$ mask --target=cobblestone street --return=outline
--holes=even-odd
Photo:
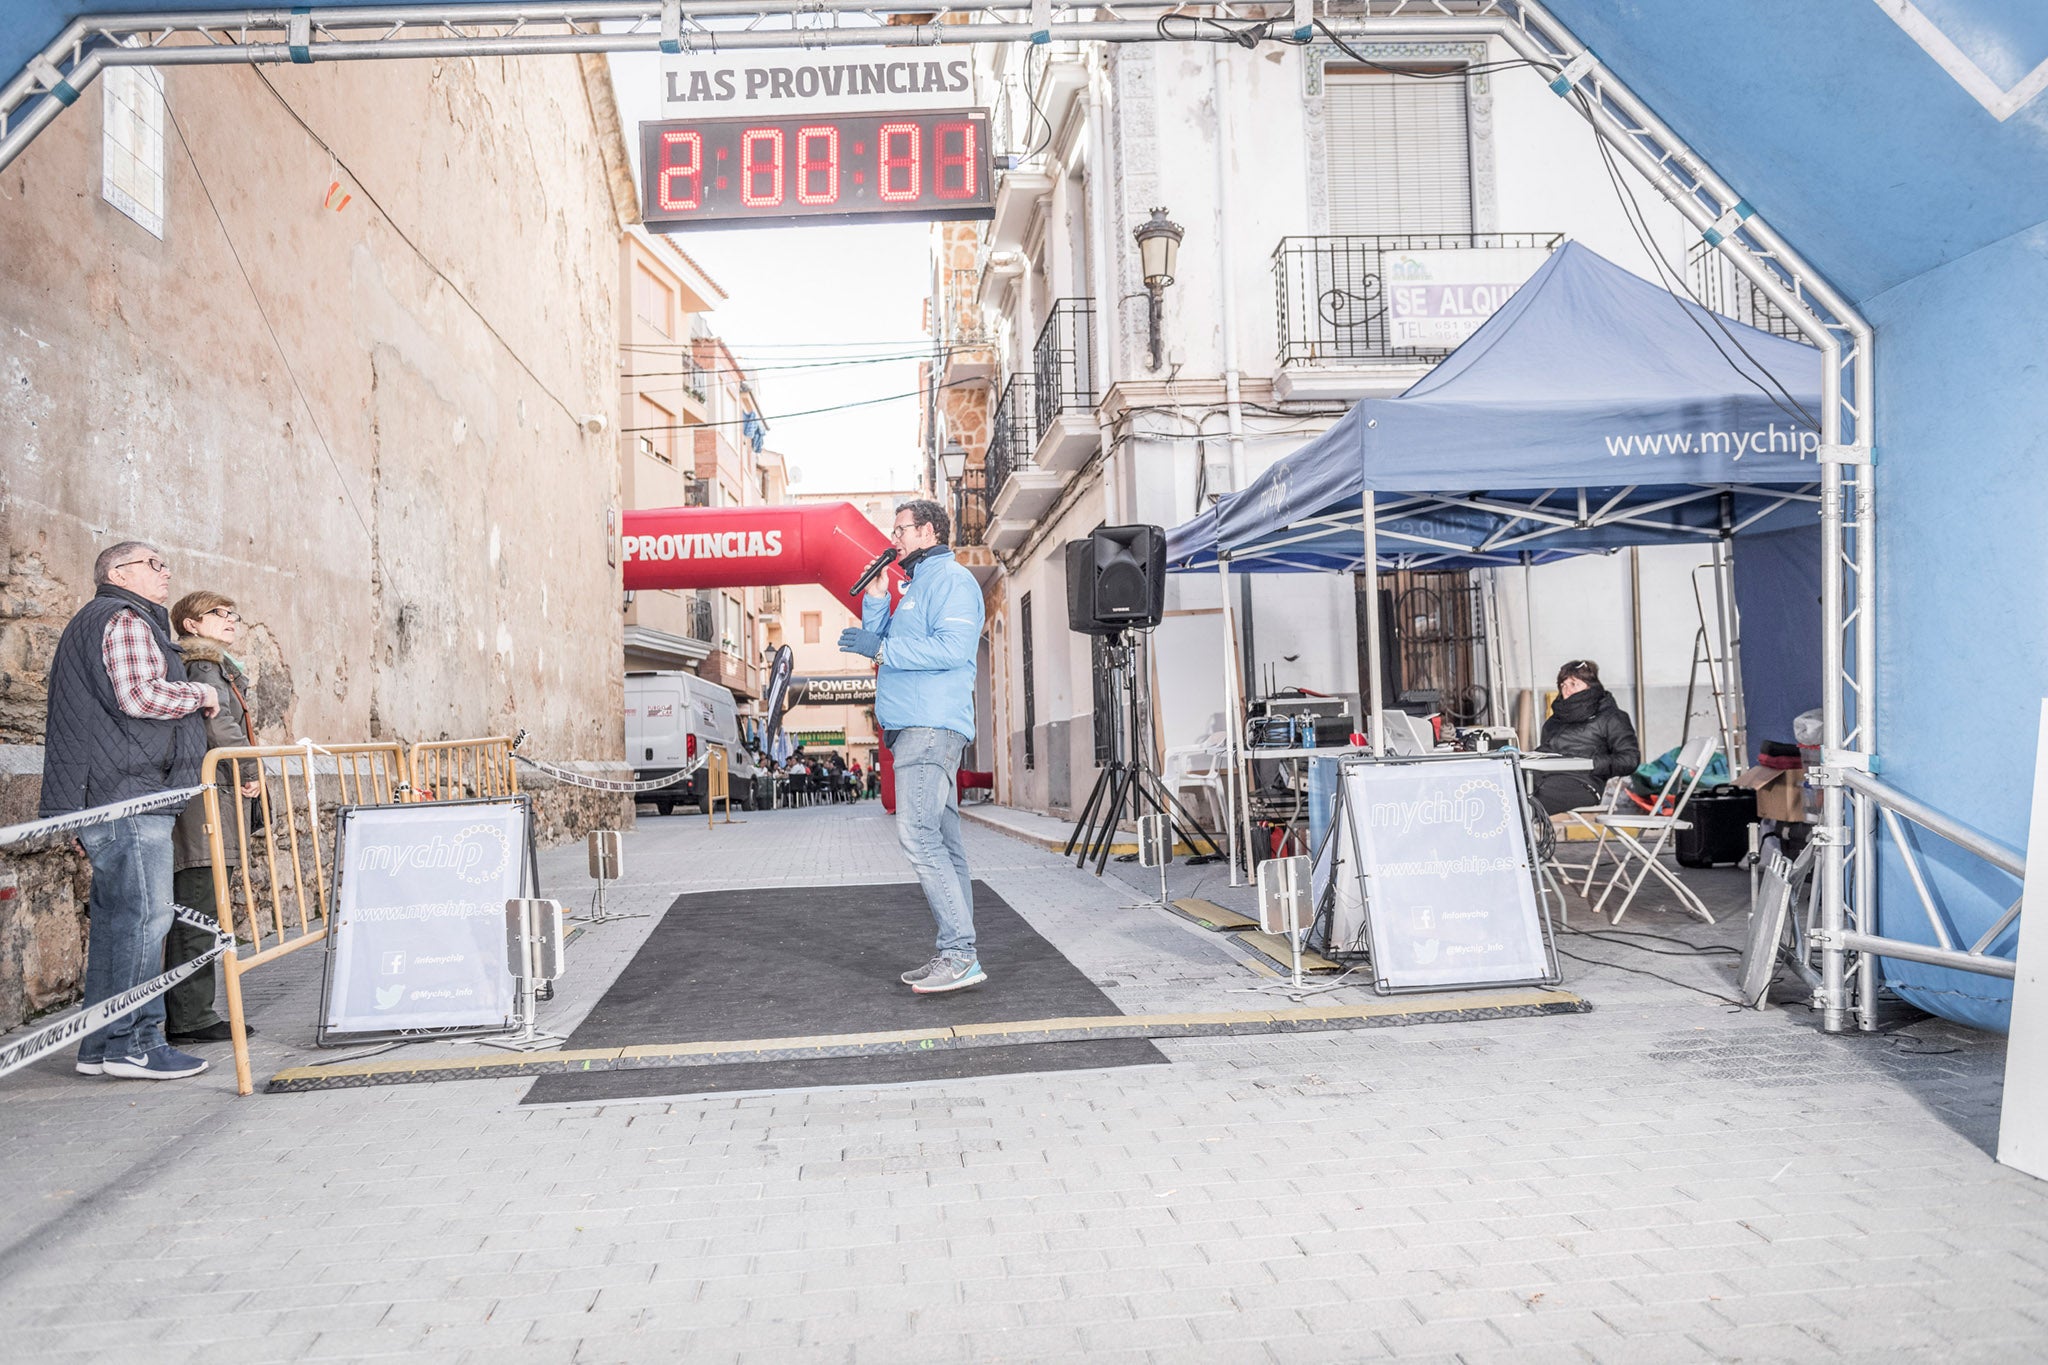
[[[264,1077],[332,1057],[311,1049],[319,954],[303,953],[250,978],[258,1094],[237,1099],[225,1046],[196,1082],[155,1084],[82,1079],[58,1058],[1,1082],[0,1352],[7,1360],[600,1362],[657,1360],[1230,1362],[2012,1360],[2048,1357],[2048,1190],[1993,1162],[2002,1040],[1929,1019],[1878,1037],[1823,1038],[1802,1004],[1749,1012],[1726,1002],[1736,958],[1661,941],[1565,936],[1565,987],[1592,1002],[1591,1014],[1235,1040],[1162,1040],[1169,1066],[655,1101],[522,1107],[523,1078],[266,1096]],[[1244,949],[1149,906],[1135,866],[1100,882],[1033,844],[970,824],[973,870],[1126,1010],[1257,1008]],[[872,803],[750,815],[732,826],[646,815],[626,841],[627,879],[607,897],[614,909],[660,912],[682,891],[908,880],[886,819]],[[654,921],[630,920],[585,930],[543,1024],[566,1032],[602,994]],[[1739,941],[1742,873],[1707,874],[1724,917],[1712,930],[1653,905],[1623,926],[1709,946]],[[590,887],[580,845],[542,855],[544,889],[580,909]],[[1219,867],[1174,868],[1174,891],[1249,908]],[[443,1042],[409,1051],[453,1056],[475,1045]],[[1348,985],[1317,1003],[1372,998]]]

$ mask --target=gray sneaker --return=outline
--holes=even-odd
[[[944,965],[946,960],[941,956],[936,956],[924,965],[901,974],[899,979],[902,983],[913,986]]]
[[[912,984],[913,991],[920,994],[949,992],[982,984],[987,978],[976,958],[962,958],[955,956],[942,956],[928,974]]]

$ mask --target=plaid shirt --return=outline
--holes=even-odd
[[[197,682],[169,682],[165,677],[165,660],[146,622],[133,610],[120,610],[110,618],[103,634],[102,656],[121,711],[137,718],[176,719],[203,708],[212,697],[212,688]]]

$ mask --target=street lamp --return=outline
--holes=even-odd
[[[1164,288],[1173,283],[1179,245],[1184,235],[1184,229],[1167,219],[1165,208],[1155,207],[1149,220],[1135,229],[1134,234],[1139,246],[1142,272],[1148,296],[1148,331],[1151,369],[1157,370],[1161,364],[1161,328]]]
[[[967,457],[966,449],[957,442],[950,442],[939,453],[939,464],[942,475],[948,484],[957,484],[963,475]]]

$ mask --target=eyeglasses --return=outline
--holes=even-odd
[[[171,566],[156,557],[152,556],[141,559],[127,561],[115,566],[116,570],[140,564],[145,564],[154,572],[161,574],[168,574]]]
[[[224,607],[219,607],[210,610],[204,614],[211,616],[217,616],[228,622],[238,623],[243,619],[234,611]]]
[[[892,537],[903,536],[913,533],[917,528],[917,522],[905,524],[897,524],[892,527],[891,533]]]

